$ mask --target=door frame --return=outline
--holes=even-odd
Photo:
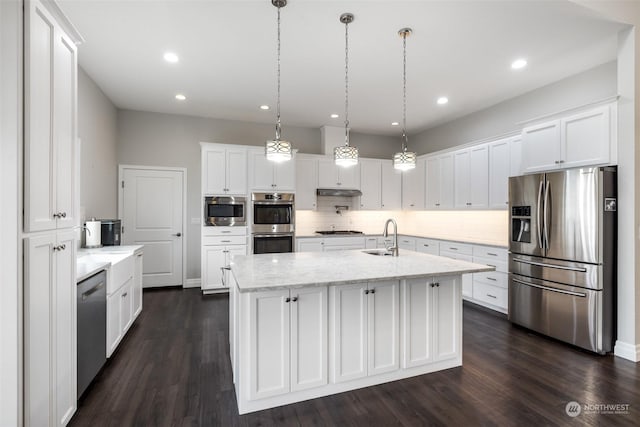
[[[124,176],[125,169],[152,170],[171,172],[180,172],[183,174],[182,203],[182,208],[183,218],[181,230],[182,236],[182,285],[183,289],[187,287],[187,247],[188,239],[186,231],[187,215],[187,168],[181,167],[153,166],[121,164],[118,165],[118,181],[117,185],[118,189],[118,212],[117,210],[118,219],[123,220],[123,197],[124,197],[122,184]]]

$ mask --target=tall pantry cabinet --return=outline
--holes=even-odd
[[[77,169],[77,45],[82,39],[54,2],[31,0],[24,3],[24,121],[24,207],[23,226],[24,266],[24,421],[27,426],[65,426],[76,411],[77,403],[76,373],[77,369],[76,264],[77,241],[75,228],[79,225]]]

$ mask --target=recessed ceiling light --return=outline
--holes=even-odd
[[[511,68],[515,70],[524,68],[527,64],[527,62],[525,59],[521,58],[512,62],[511,67]]]
[[[178,56],[175,53],[171,52],[166,52],[163,57],[165,61],[169,62],[170,63],[177,63],[179,60]]]
[[[449,101],[447,97],[439,97],[437,100],[437,104],[442,105],[447,104]]]
[[[392,122],[391,125],[393,126],[397,126],[400,124],[397,122]]]
[[[262,110],[268,110],[271,108],[267,105],[261,105],[260,108]]]
[[[335,114],[331,114],[330,117],[333,118],[338,118],[339,116],[340,115],[333,113]]]
[[[176,94],[175,97],[176,100],[182,101],[186,100],[186,96],[182,94]]]

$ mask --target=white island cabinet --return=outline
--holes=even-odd
[[[231,264],[230,334],[231,360],[239,413],[247,413],[455,367],[462,365],[462,313],[461,274],[492,271],[492,267],[404,250],[399,257],[372,255],[359,250],[337,252],[318,252],[252,255],[235,257]]]

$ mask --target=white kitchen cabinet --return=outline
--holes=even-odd
[[[297,239],[296,244],[296,252],[323,252],[323,238],[312,238],[306,239]]]
[[[365,249],[377,249],[378,247],[378,237],[365,237]]]
[[[139,315],[142,310],[143,304],[143,282],[142,278],[143,270],[143,254],[142,250],[135,252],[134,255],[134,269],[132,291],[133,295],[132,299],[133,309],[133,315],[134,319]]]
[[[247,236],[247,227],[230,226],[228,227],[203,227],[201,240],[202,244],[201,251],[201,289],[208,292],[223,291],[227,291],[229,286],[229,271],[223,268],[228,267],[231,260],[234,255],[245,255],[248,253]]]
[[[399,281],[387,281],[387,282],[363,283],[330,287],[330,315],[332,327],[330,332],[331,352],[331,382],[338,383],[399,369]]]
[[[454,207],[454,157],[453,153],[448,153],[437,156],[426,158],[426,191],[425,208],[429,210],[438,209],[450,209]]]
[[[415,168],[402,173],[402,208],[405,210],[423,210],[425,205],[425,174],[426,164],[424,159],[418,159]]]
[[[323,239],[323,252],[334,251],[352,250],[361,249],[365,249],[365,240],[364,235],[360,237],[328,237]]]
[[[416,251],[433,255],[439,255],[439,242],[436,240],[424,238],[416,238]]]
[[[118,291],[107,296],[107,352],[107,357],[110,357],[117,347],[123,336],[123,330],[121,326],[121,311],[120,306],[122,297],[121,296],[121,292]]]
[[[121,300],[120,303],[120,323],[122,330],[123,335],[127,332],[133,321],[133,297],[132,293],[133,277],[131,277],[122,287],[119,292]]]
[[[399,236],[398,239],[398,244],[399,248],[403,250],[407,250],[416,251],[416,239],[415,237],[407,236]]]
[[[439,245],[439,255],[442,256],[463,261],[473,262],[473,245],[447,241],[441,241]],[[461,278],[462,295],[467,299],[471,299],[473,296],[473,274],[463,274]]]
[[[511,139],[507,138],[489,143],[489,207],[496,209],[506,209],[508,206],[508,182],[510,174],[510,147]]]
[[[468,149],[460,150],[454,153],[454,207],[458,209],[477,208],[486,208],[488,204],[488,194],[489,190],[488,185],[488,148],[486,144],[482,144]]]
[[[381,160],[369,159],[361,159],[359,163],[360,165],[360,177],[362,196],[360,196],[360,209],[365,210],[379,210],[382,206],[382,187],[383,183],[382,178],[382,167]]]
[[[250,311],[249,316],[249,361],[252,373],[249,390],[249,399],[259,399],[320,386],[327,384],[327,287],[315,287],[302,289],[257,292],[248,294]]]
[[[76,225],[78,207],[75,195],[79,190],[75,177],[77,133],[77,50],[74,42],[54,15],[44,4],[34,0],[25,5],[25,83],[24,210],[24,227],[27,232],[68,228]]]
[[[392,160],[382,160],[381,163],[382,175],[381,198],[381,208],[384,210],[398,210],[402,209],[402,172],[394,168]]]
[[[508,252],[506,248],[495,247],[480,245],[473,245],[473,262],[479,264],[485,264],[494,267],[495,271],[476,273],[473,274],[472,302],[503,313],[507,313],[508,303]]]
[[[518,176],[523,175],[522,156],[522,136],[520,135],[510,139],[509,146],[509,177]]]
[[[317,195],[316,191],[318,187],[318,161],[317,157],[297,154],[295,160],[296,161],[295,186],[296,191],[295,198],[295,206],[296,210],[315,210],[317,206]]]
[[[24,274],[24,323],[25,332],[24,339],[25,381],[24,385],[25,407],[25,423],[32,426],[47,425],[66,425],[76,410],[76,361],[77,345],[76,312],[76,243],[73,230],[69,229],[26,238],[24,242],[25,269]]]
[[[360,189],[360,165],[357,165],[345,167],[336,165],[334,160],[331,158],[325,158],[318,160],[318,188],[325,188],[352,189]]]
[[[247,192],[247,151],[243,148],[235,148],[217,144],[212,144],[202,143],[202,192],[206,195],[245,195]]]
[[[249,186],[250,190],[275,191],[295,191],[296,187],[295,183],[296,173],[295,152],[292,160],[281,162],[275,162],[267,159],[263,148],[258,150],[249,150],[248,154],[249,162]]]
[[[611,124],[616,115],[615,104],[597,107],[555,120],[525,128],[522,134],[523,139],[522,146],[523,169],[525,173],[540,172],[563,168],[609,164],[616,161],[616,155],[615,127]]]
[[[403,335],[402,368],[410,368],[420,366],[434,362],[457,357],[460,350],[461,342],[454,332],[454,328],[459,327],[461,320],[459,285],[457,277],[438,277],[406,280],[403,286],[402,298],[403,328]]]

